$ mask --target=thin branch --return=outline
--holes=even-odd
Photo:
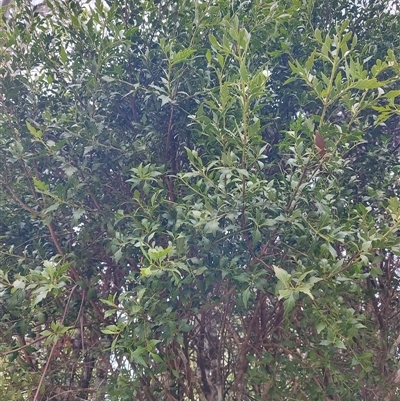
[[[25,344],[17,348],[1,353],[0,352],[0,357],[4,357],[6,356],[22,350],[23,350],[28,347],[35,343],[39,342],[46,339],[48,337],[44,336],[41,336],[31,341],[27,344]]]
[[[0,180],[0,184],[3,184],[11,195],[14,200],[25,210],[36,216],[39,216],[40,214],[41,213],[33,209],[29,206],[24,203],[18,196],[7,182]]]
[[[33,400],[33,401],[37,401],[40,393],[40,390],[41,388],[45,377],[54,353],[57,346],[58,342],[54,342],[52,347],[48,358],[42,374],[39,381]]]

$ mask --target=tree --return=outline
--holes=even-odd
[[[148,1],[107,3],[100,0],[88,7],[79,2],[47,2],[47,15],[24,2],[12,4],[1,25],[0,108],[0,290],[0,394],[4,400],[32,400],[394,400],[398,398],[400,326],[398,317],[399,275],[398,270],[400,207],[398,198],[399,86],[397,19],[383,1],[371,1],[359,6],[349,1],[325,2],[178,2]],[[380,12],[373,25],[370,17]]]

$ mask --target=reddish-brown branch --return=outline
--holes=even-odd
[[[2,180],[0,180],[0,184],[4,185],[8,191],[11,195],[15,202],[19,204],[23,209],[31,213],[31,214],[37,216],[41,213],[33,209],[24,203],[17,195],[8,183]]]
[[[240,401],[242,399],[243,389],[243,383],[245,379],[246,372],[248,364],[247,353],[249,345],[251,335],[253,331],[254,325],[256,320],[259,315],[259,311],[261,306],[261,300],[259,299],[256,306],[251,320],[246,332],[243,343],[241,345],[239,352],[239,356],[236,371],[235,379],[233,387],[234,387],[234,392],[237,396],[236,395],[236,400]]]
[[[39,342],[47,338],[45,336],[41,336],[31,341],[30,340],[29,344],[25,344],[17,348],[1,353],[0,352],[0,357],[4,357],[6,356],[22,350],[23,350],[28,347],[35,343]]]
[[[52,240],[59,254],[63,256],[64,254],[64,252],[60,245],[57,237],[55,233],[54,228],[52,224],[53,223],[49,223],[48,225],[48,229],[49,229]]]
[[[65,253],[61,247],[56,234],[53,226],[51,222],[48,226],[50,233],[51,237],[56,248],[59,253],[62,257]],[[93,308],[96,312],[97,315],[102,322],[104,322],[104,316],[98,305],[92,300],[90,300],[90,303]],[[70,274],[73,280],[76,282],[81,279],[80,275],[75,267],[71,266],[69,269]]]
[[[54,342],[52,347],[48,358],[40,378],[36,391],[34,396],[33,401],[37,401],[39,396],[42,385],[51,361],[58,343],[59,342]]]
[[[27,346],[26,341],[24,336],[20,335],[18,335],[19,340],[22,345],[23,343],[23,347],[22,349],[25,356],[25,359],[26,361],[33,370],[36,370],[36,367],[34,363],[31,355],[27,350]]]

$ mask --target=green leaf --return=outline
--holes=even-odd
[[[109,325],[105,327],[107,328],[100,330],[105,334],[109,334],[118,335],[122,330],[118,327],[115,325]]]
[[[130,353],[131,359],[134,363],[141,365],[147,368],[148,366],[142,355],[144,352],[145,354],[145,350],[143,347],[139,347],[134,351]]]
[[[172,64],[175,65],[188,60],[191,55],[195,53],[196,50],[194,49],[185,49],[181,50],[177,53],[173,55],[172,60]]]
[[[249,77],[246,66],[244,62],[243,61],[240,65],[240,69],[239,70],[241,79],[245,82],[247,82],[249,78]]]
[[[100,299],[101,302],[109,306],[117,308],[116,307],[118,306],[115,304],[115,300],[111,298],[112,299]]]
[[[219,224],[218,220],[212,220],[208,222],[207,222],[204,227],[204,232],[207,234],[211,234],[215,236],[219,229]]]
[[[286,299],[283,304],[284,308],[284,312],[285,316],[288,316],[290,312],[294,309],[295,304],[295,300],[293,295],[290,295],[289,298]]]
[[[72,226],[76,226],[74,225],[78,224],[80,218],[85,214],[85,210],[83,209],[74,209],[73,212],[73,217],[71,223]]]
[[[34,177],[32,177],[35,188],[38,192],[47,192],[49,189],[49,187],[45,182],[41,181]]]
[[[346,347],[341,339],[336,339],[335,344],[336,347],[340,349],[346,349]]]
[[[74,173],[78,171],[79,170],[75,167],[73,166],[69,166],[65,168],[64,167],[64,171],[68,178],[72,177]]]
[[[159,95],[158,98],[159,99],[161,100],[161,107],[165,106],[164,105],[172,102],[170,97],[165,95]]]
[[[111,83],[109,82],[114,82],[115,80],[115,79],[109,76],[105,75],[106,76],[102,76],[102,80],[104,80],[106,82]]]
[[[385,85],[385,83],[383,82],[378,81],[376,78],[371,78],[373,79],[364,79],[360,80],[355,84],[355,88],[358,89],[364,90],[371,89],[375,89],[381,87]]]
[[[273,267],[275,274],[279,281],[281,281],[285,287],[289,285],[291,280],[291,276],[283,269],[279,267],[275,266],[273,266]]]
[[[60,203],[56,202],[58,203],[54,203],[45,209],[44,212],[45,214],[49,213],[58,209],[60,205]]]
[[[214,48],[216,50],[222,49],[221,48],[221,46],[216,39],[214,35],[210,34],[209,36],[209,40],[211,44]]]
[[[321,31],[317,28],[314,33],[315,37],[316,38],[318,42],[322,44],[323,42],[321,34]]]
[[[249,286],[247,289],[243,291],[242,296],[243,302],[246,309],[248,305],[248,301],[251,295],[251,290]]]
[[[208,63],[209,64],[211,65],[212,56],[211,55],[210,49],[207,49],[206,54],[205,56]]]
[[[311,289],[311,285],[308,283],[304,283],[296,287],[296,290],[303,293],[307,295],[313,300],[314,298],[310,290]]]
[[[269,226],[269,227],[274,226],[278,223],[277,219],[265,219],[262,223],[262,225]]]
[[[48,291],[44,289],[41,290],[43,291],[38,292],[38,293],[35,298],[33,303],[36,305],[41,302],[41,301],[47,297]]]
[[[309,57],[306,62],[305,65],[307,71],[311,71],[311,70],[313,66],[315,57],[315,52],[316,54],[315,50],[314,50]]]
[[[121,259],[123,255],[122,249],[121,248],[117,250],[114,254],[114,259],[117,264]]]
[[[316,329],[318,334],[320,334],[327,326],[328,325],[324,322],[318,322],[316,325]]]
[[[261,242],[262,236],[260,230],[256,228],[253,232],[253,237],[252,235],[253,243],[253,244],[257,244],[260,240]]]
[[[115,314],[116,314],[117,310],[115,309],[109,309],[110,310],[106,310],[104,313],[104,318],[107,318]]]
[[[63,64],[66,64],[68,58],[64,46],[61,45],[60,48],[60,59]]]
[[[163,363],[163,361],[161,357],[157,354],[153,353],[151,353],[151,357],[158,363]]]
[[[325,346],[329,346],[333,343],[329,340],[323,340],[318,344]]]
[[[41,140],[43,135],[42,131],[38,130],[37,130],[27,121],[26,120],[26,124],[29,131],[34,137],[40,140]]]
[[[26,285],[27,284],[23,281],[18,279],[13,282],[13,287],[16,289],[24,289]]]

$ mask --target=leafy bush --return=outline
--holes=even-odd
[[[25,2],[11,3],[1,25],[0,90],[0,334],[0,396],[10,400],[347,400],[394,400],[397,396],[400,322],[398,318],[400,205],[398,197],[399,96],[398,19],[384,2],[372,1],[362,7],[347,1],[328,2],[272,1],[231,2],[103,1],[88,4],[56,1],[35,8]]]

